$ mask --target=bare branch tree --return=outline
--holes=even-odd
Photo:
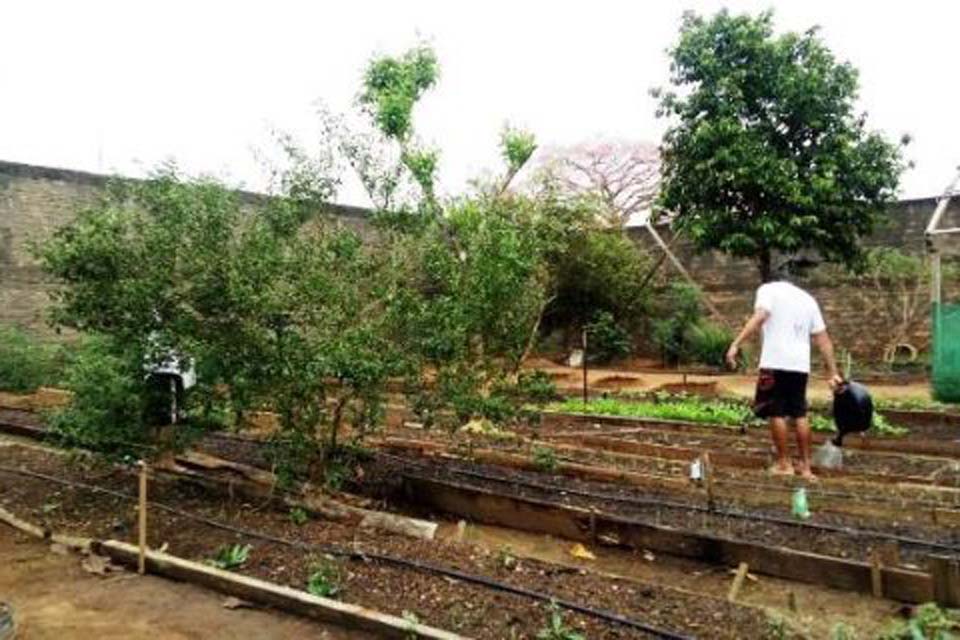
[[[650,208],[657,193],[660,176],[660,154],[655,144],[644,142],[594,140],[570,146],[559,146],[547,147],[535,157],[535,172],[553,178],[560,186],[573,192],[594,195],[599,198],[608,211],[610,223],[622,226],[634,215]]]

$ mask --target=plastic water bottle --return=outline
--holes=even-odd
[[[808,519],[811,515],[809,510],[807,496],[805,487],[800,487],[795,490],[792,499],[792,515],[797,518],[803,520]]]

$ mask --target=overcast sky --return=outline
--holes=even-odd
[[[777,29],[802,30],[817,24],[838,58],[852,62],[861,72],[861,108],[869,112],[869,123],[895,139],[907,132],[915,138],[907,153],[917,166],[904,176],[902,196],[938,195],[960,163],[960,73],[956,41],[960,26],[960,3],[956,1],[860,2],[838,0],[718,1],[537,1],[432,2],[408,0],[327,2],[162,0],[84,1],[5,0],[0,6],[0,159],[84,170],[140,175],[165,158],[174,158],[188,171],[213,173],[251,189],[263,188],[265,178],[251,150],[268,144],[270,129],[289,130],[307,146],[317,143],[316,102],[320,98],[336,109],[348,109],[358,88],[362,68],[373,53],[398,52],[424,38],[434,46],[442,64],[440,85],[425,98],[416,115],[419,133],[442,150],[441,183],[446,193],[461,189],[468,178],[498,165],[496,138],[505,121],[532,129],[543,144],[568,144],[595,137],[658,141],[665,125],[656,119],[649,88],[664,84],[669,70],[665,50],[674,40],[685,8],[709,14],[724,6],[739,12],[775,8]],[[359,189],[348,181],[338,200],[364,205]]]

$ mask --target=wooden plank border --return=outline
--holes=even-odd
[[[172,555],[149,550],[146,555],[147,569],[152,573],[202,586],[252,602],[273,607],[344,627],[368,631],[379,637],[402,639],[413,637],[437,640],[464,640],[463,636],[355,605],[312,595],[302,591],[183,559]],[[133,567],[137,565],[139,551],[136,546],[112,540],[95,544],[96,550],[119,564]]]
[[[577,541],[605,541],[634,549],[646,549],[721,565],[736,566],[741,562],[748,563],[752,571],[770,576],[864,593],[872,593],[871,564],[811,553],[706,535],[527,498],[508,496],[456,483],[407,475],[404,479],[406,493],[411,498],[452,514],[485,523],[558,536]],[[884,592],[888,598],[913,603],[929,601],[934,596],[931,574],[883,566],[881,570]]]
[[[691,422],[633,417],[570,413],[544,411],[541,415],[543,432],[558,425],[577,424],[592,425],[597,424],[608,427],[635,428],[640,432],[646,429],[675,431],[680,432],[695,432],[700,430],[704,433],[722,434],[724,430],[735,432],[738,428],[734,425],[720,425],[714,426]],[[858,450],[925,455],[940,457],[960,457],[960,444],[953,442],[921,442],[892,438],[864,438],[850,437],[845,440],[844,447]],[[820,444],[831,438],[830,434],[813,433],[813,444]],[[597,431],[598,435],[616,435],[613,433],[601,433]],[[561,435],[562,431],[555,434]]]

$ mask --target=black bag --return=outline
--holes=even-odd
[[[872,426],[873,410],[873,401],[865,386],[852,381],[846,381],[834,392],[833,407],[833,418],[839,434],[833,441],[835,445],[842,446],[842,440],[845,435],[869,430]]]

